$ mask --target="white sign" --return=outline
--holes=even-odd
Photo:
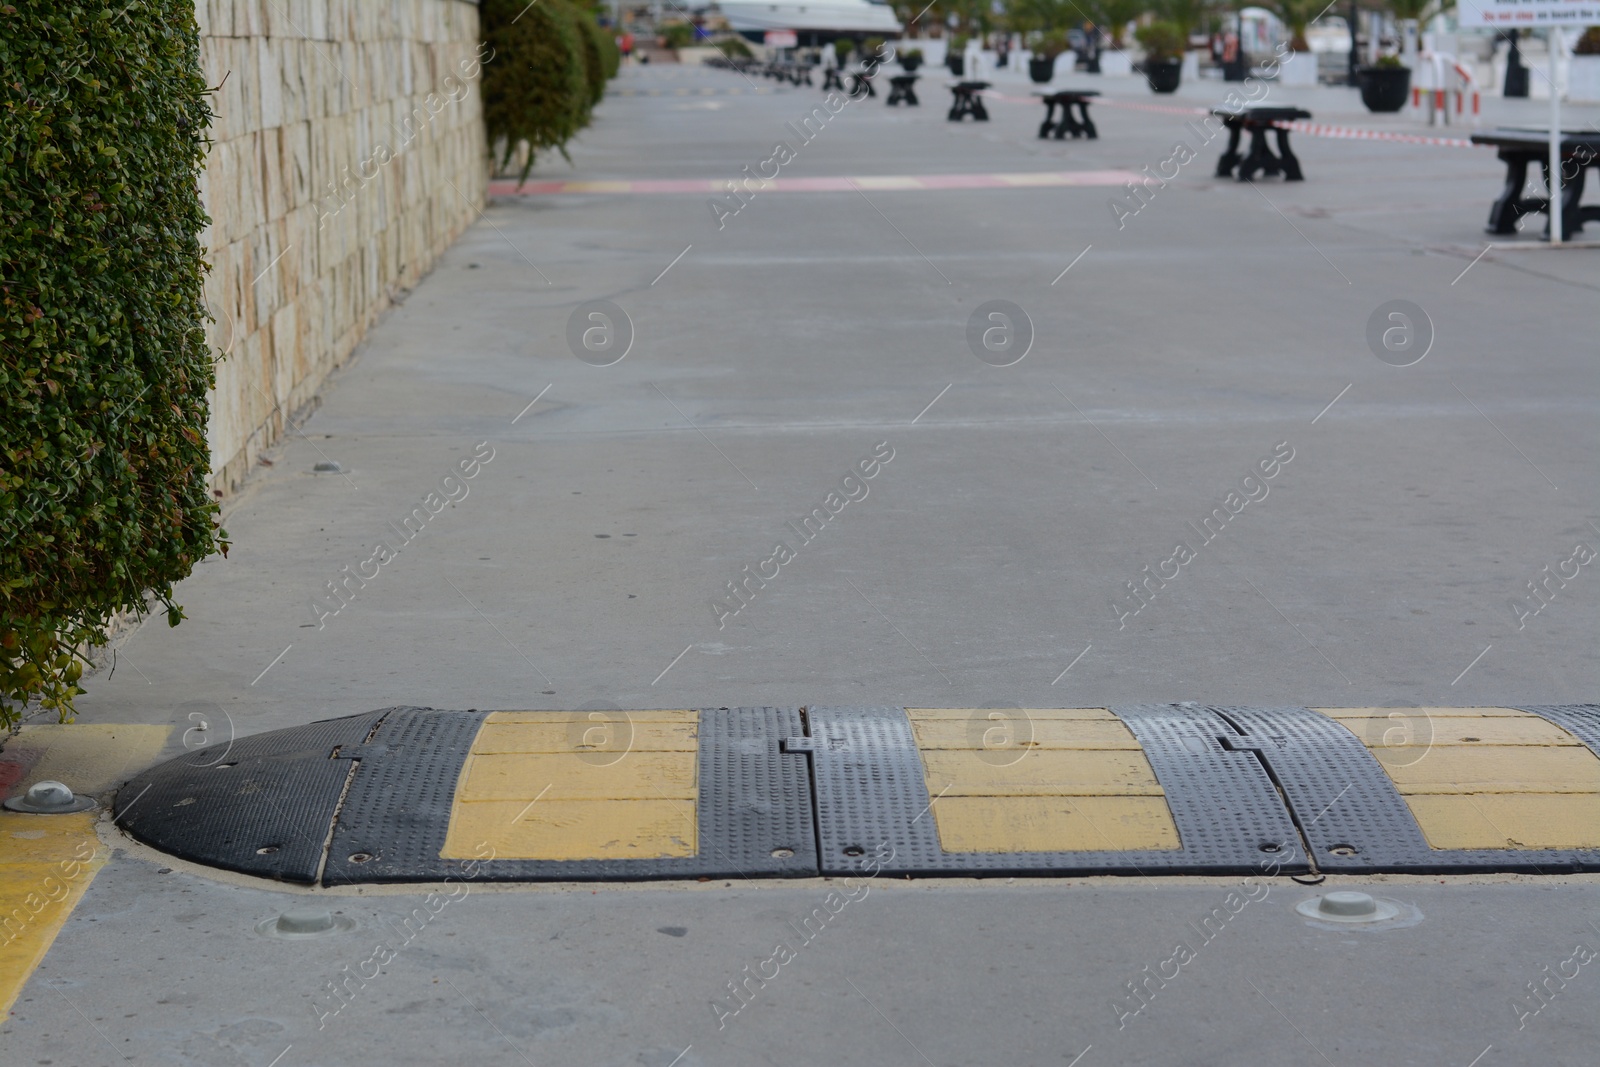
[[[792,48],[797,46],[797,33],[792,30],[768,30],[764,36],[764,43],[767,48]]]
[[[1600,0],[1459,0],[1456,9],[1459,25],[1463,27],[1530,28],[1577,25],[1600,25]]]

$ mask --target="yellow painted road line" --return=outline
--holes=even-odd
[[[932,813],[943,851],[1001,853],[1178,849],[1182,845],[1162,789],[1132,733],[1107,709],[906,709],[921,753]]]
[[[94,832],[99,813],[93,810],[63,815],[39,815],[0,811],[0,1015],[7,1013],[108,856]],[[63,780],[78,793],[103,793],[155,759],[172,731],[168,726],[74,724],[29,726],[6,745],[6,758],[30,765],[15,792],[41,780]]]
[[[107,857],[94,832],[97,813],[87,812],[49,816],[0,812],[0,894],[0,1015],[7,1013],[38,964],[43,960],[55,938]],[[26,855],[26,862],[12,858]]]
[[[649,712],[502,712],[487,716],[464,763],[457,785],[442,858],[465,859],[482,855],[479,847],[487,841],[500,859],[557,860],[651,859],[695,856],[698,850],[698,712],[681,710]]]
[[[1361,708],[1357,709],[1314,709],[1337,719],[1360,738],[1382,765],[1411,810],[1430,846],[1435,849],[1498,849],[1515,850],[1600,848],[1600,760],[1576,736],[1538,716],[1513,709],[1412,708],[1404,709]]]

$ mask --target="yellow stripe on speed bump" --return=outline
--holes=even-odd
[[[1163,792],[1133,733],[1106,709],[907,709],[906,713],[922,756],[925,778],[941,848],[946,852],[1002,853],[1179,849],[1180,840]]]
[[[1430,846],[1435,849],[1493,849],[1508,850],[1600,848],[1600,759],[1570,732],[1534,714],[1507,708],[1312,709],[1334,718],[1357,735],[1378,760],[1410,808]]]
[[[460,771],[442,859],[480,859],[484,842],[493,847],[496,859],[551,860],[657,859],[695,856],[698,852],[698,711],[679,710],[616,712],[497,712],[487,716]]]

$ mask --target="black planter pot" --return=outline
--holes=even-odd
[[[1397,112],[1406,105],[1410,87],[1411,70],[1403,67],[1366,67],[1358,69],[1358,78],[1363,102],[1370,111],[1377,113]]]
[[[1030,58],[1029,65],[1029,74],[1033,83],[1044,84],[1049,82],[1053,76],[1055,64],[1055,57],[1047,57],[1035,56]]]
[[[956,54],[947,57],[947,65],[953,76],[960,77],[964,76],[964,55],[960,54]]]
[[[1180,84],[1182,61],[1177,59],[1154,63],[1146,62],[1145,73],[1150,88],[1157,93],[1174,93]]]
[[[923,61],[922,56],[901,56],[898,61],[902,70],[908,73],[914,72],[919,69]]]

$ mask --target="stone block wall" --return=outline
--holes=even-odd
[[[215,115],[201,193],[213,222],[203,238],[212,267],[206,286],[213,346],[220,352],[210,428],[214,488],[226,492],[241,481],[261,451],[286,431],[289,417],[309,404],[329,372],[345,360],[398,292],[413,285],[481,210],[488,172],[479,87],[479,11],[470,0],[196,0],[202,55]]]

